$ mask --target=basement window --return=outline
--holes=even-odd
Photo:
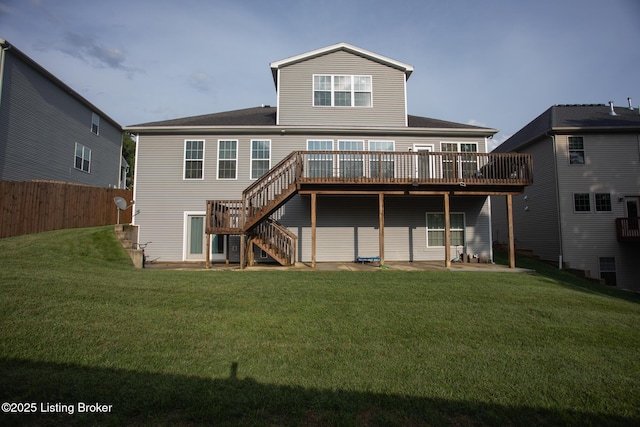
[[[600,274],[600,278],[604,280],[607,285],[612,286],[617,286],[616,272],[615,259],[614,257],[600,257],[599,260]]]

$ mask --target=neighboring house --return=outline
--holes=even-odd
[[[535,183],[513,200],[516,244],[521,249],[531,250],[543,259],[562,263],[566,267],[583,271],[590,277],[605,279],[607,284],[622,288],[640,290],[640,276],[637,269],[640,256],[639,210],[640,202],[640,112],[632,108],[630,99],[628,108],[602,105],[557,105],[551,107],[494,150],[497,153],[530,153],[533,157]],[[494,203],[494,240],[504,242],[506,238],[506,224],[504,212],[499,209],[502,203]]]
[[[130,126],[125,128],[138,136],[134,187],[140,242],[152,241],[146,252],[162,261],[231,261],[235,262],[276,261],[286,266],[294,262],[353,261],[359,258],[412,261],[443,260],[448,264],[458,253],[478,255],[474,260],[492,258],[489,194],[519,194],[529,183],[530,156],[494,155],[486,153],[487,141],[497,130],[407,115],[406,83],[413,70],[410,65],[346,44],[342,43],[271,63],[278,102],[277,107],[267,106]]]
[[[45,180],[68,182],[104,187],[121,188],[122,150],[122,127],[68,86],[8,42],[0,38],[0,180],[13,181]]]

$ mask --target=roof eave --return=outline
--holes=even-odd
[[[177,134],[203,134],[207,133],[218,134],[293,134],[297,135],[304,134],[337,134],[360,135],[417,135],[440,136],[469,136],[488,137],[494,135],[499,130],[487,128],[435,128],[405,127],[401,128],[393,127],[360,128],[348,127],[289,126],[126,126],[123,130],[136,134],[150,134],[154,133]]]
[[[26,62],[37,71],[68,94],[86,106],[94,112],[98,114],[116,128],[122,131],[122,126],[93,104],[73,89],[58,78],[5,39],[0,38],[0,46],[6,49],[8,49],[21,59]]]

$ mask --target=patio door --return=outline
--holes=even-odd
[[[418,154],[414,157],[416,157],[415,166],[415,178],[420,179],[433,178],[435,170],[432,157],[427,155],[420,155],[420,153],[425,153],[433,151],[433,146],[429,145],[413,145],[413,152]]]
[[[205,214],[196,213],[188,213],[184,216],[186,217],[185,260],[190,261],[204,261],[206,258]],[[211,261],[224,261],[226,258],[226,240],[224,235],[211,235]]]
[[[205,220],[205,215],[187,215],[186,234],[186,249],[185,260],[192,261],[201,261],[205,260],[205,251],[206,245],[204,228]]]

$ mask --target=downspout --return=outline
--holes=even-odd
[[[491,196],[487,196],[487,206],[489,215],[488,216],[489,238],[490,258],[493,263],[494,261],[493,243],[492,226],[492,215]],[[493,136],[489,137],[485,137],[485,152],[488,152],[488,142]]]
[[[561,218],[562,218],[560,210],[561,209],[560,202],[560,190],[558,174],[557,144],[556,141],[555,134],[548,133],[544,134],[552,139],[553,154],[554,166],[554,175],[556,190],[556,202],[557,218],[558,226],[559,248],[559,269],[563,269],[563,242],[562,225]]]

